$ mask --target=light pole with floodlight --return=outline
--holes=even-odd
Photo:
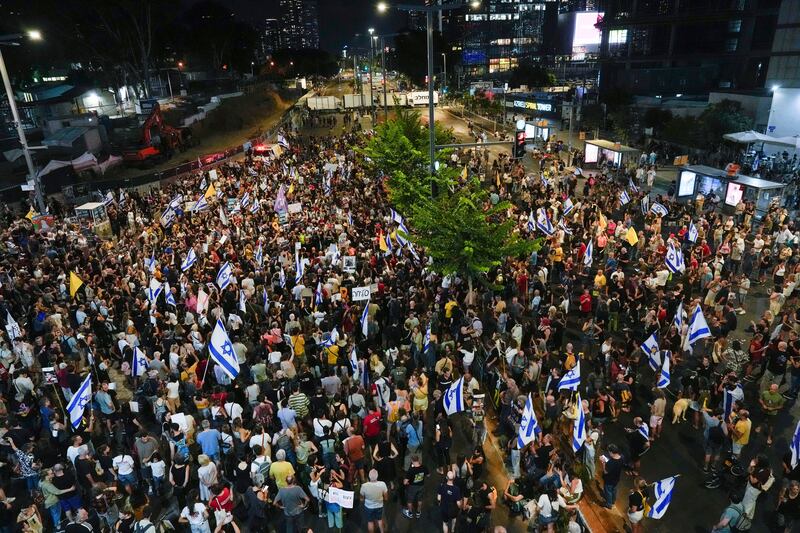
[[[21,120],[18,111],[9,77],[1,49],[0,50],[0,71],[7,96],[10,108],[28,170],[28,182],[32,181],[34,185],[34,194],[37,207],[40,213],[44,213],[46,209],[42,187],[40,179],[35,169]],[[35,41],[41,40],[42,36],[40,32],[35,30],[31,30],[24,34],[20,33],[0,36],[0,45],[13,46],[20,46],[19,41],[25,38]]]

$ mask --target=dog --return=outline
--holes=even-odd
[[[679,420],[681,421],[686,421],[686,412],[689,406],[690,401],[686,398],[680,398],[674,403],[673,410],[673,417],[672,424],[677,424]]]

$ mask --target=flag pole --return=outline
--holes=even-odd
[[[62,414],[65,418],[65,421],[67,415],[66,410],[61,399],[61,396],[58,389],[55,383],[50,383],[50,384],[53,388],[55,395],[57,399],[62,412]]]
[[[207,359],[207,363],[204,370],[203,377],[201,380],[201,383],[200,388],[202,389],[204,385],[205,380],[208,370],[211,365],[213,359],[209,356]]]

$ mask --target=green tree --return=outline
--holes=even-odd
[[[644,113],[643,120],[644,127],[649,128],[653,128],[654,135],[659,135],[663,130],[666,125],[673,117],[672,111],[655,108],[650,108]]]
[[[514,230],[515,221],[506,215],[511,204],[503,202],[493,206],[488,201],[488,193],[475,178],[448,194],[441,194],[434,198],[421,198],[409,212],[414,234],[411,239],[425,248],[426,252],[433,260],[432,269],[443,275],[458,274],[467,279],[471,291],[474,280],[481,280],[483,275],[492,268],[502,264],[508,257],[521,257],[542,246],[540,240],[524,240]]]
[[[732,100],[723,100],[718,103],[709,105],[699,117],[706,141],[704,144],[706,148],[713,149],[720,145],[723,141],[722,136],[725,134],[748,130],[752,128],[753,124],[753,120],[743,112],[740,103]]]
[[[544,87],[550,87],[556,84],[556,78],[554,74],[542,66],[534,65],[520,65],[511,71],[511,75],[509,81],[509,85],[513,87],[518,87],[521,85],[526,85],[531,88]]]

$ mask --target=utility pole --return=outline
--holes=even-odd
[[[372,124],[374,128],[375,116],[375,108],[373,86],[373,79],[374,55],[373,37],[374,29],[370,28],[368,32],[369,34],[369,47],[370,53],[369,76],[369,87],[370,109]]]
[[[388,120],[387,91],[387,78],[385,58],[385,54],[386,50],[384,36],[381,36],[380,40],[381,46],[381,64],[382,68],[383,90],[383,96],[384,118],[385,122],[389,121]]]

